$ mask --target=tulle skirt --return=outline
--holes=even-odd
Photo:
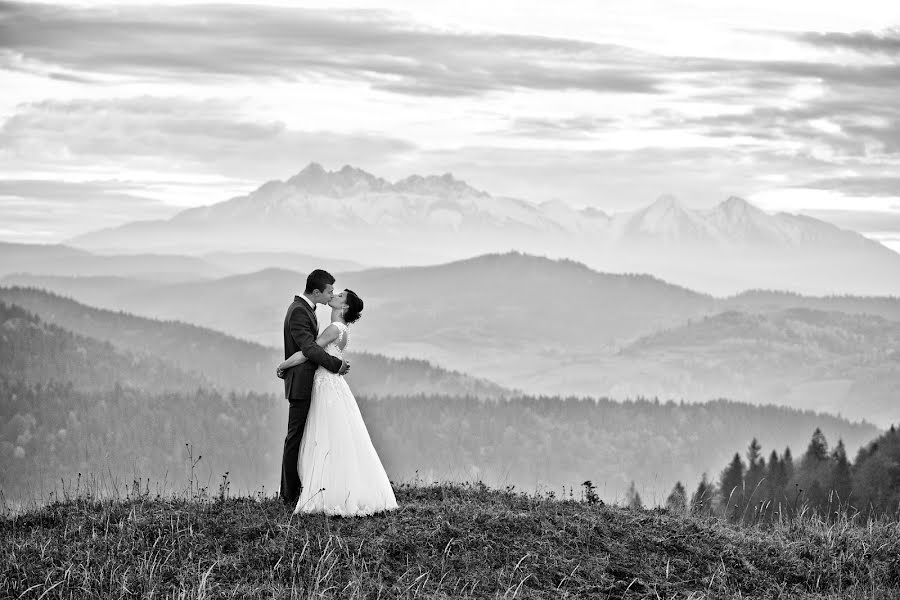
[[[300,447],[298,467],[302,488],[294,513],[323,513],[328,515],[355,516],[369,515],[398,507],[390,482],[373,445],[352,392],[343,377],[321,368],[315,374],[311,404]]]

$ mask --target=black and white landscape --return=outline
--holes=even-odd
[[[706,211],[687,209],[667,195],[641,210],[612,215],[559,202],[538,204],[482,192],[451,176],[410,176],[393,184],[350,166],[329,172],[314,162],[286,181],[269,181],[248,195],[179,213],[166,220],[140,221],[81,235],[58,245],[3,244],[0,298],[12,310],[4,324],[8,379],[37,383],[71,381],[77,389],[99,394],[112,382],[149,393],[218,387],[220,392],[279,394],[279,382],[271,374],[280,353],[282,312],[311,269],[328,264],[343,285],[361,292],[371,307],[354,340],[359,359],[352,380],[358,393],[371,398],[425,395],[481,399],[542,397],[541,404],[562,404],[567,397],[653,400],[636,406],[655,424],[646,434],[656,439],[670,425],[660,402],[724,412],[738,430],[718,429],[722,447],[703,446],[702,458],[680,458],[680,467],[634,466],[602,474],[606,497],[618,497],[633,478],[658,502],[671,484],[658,476],[679,468],[683,476],[717,470],[744,432],[763,441],[791,413],[797,428],[771,438],[772,445],[801,447],[810,430],[820,427],[855,451],[883,428],[900,421],[900,298],[892,294],[900,283],[900,254],[856,233],[810,217],[785,213],[769,214],[734,196]],[[395,439],[384,439],[386,459],[399,477],[476,478],[528,487],[564,485],[579,472],[538,459],[529,468],[459,458],[438,464],[408,462]],[[256,433],[278,440],[279,417],[266,406]],[[255,466],[237,479],[249,489],[267,480]],[[733,418],[750,410],[762,420],[750,431]],[[608,446],[605,461],[619,461],[617,446]],[[161,461],[169,467],[178,462],[177,451]],[[275,442],[259,456],[276,457]],[[493,434],[476,444],[501,444]],[[13,443],[6,451],[13,456],[25,447]],[[90,459],[79,468],[97,467]]]
[[[140,222],[81,236],[57,247],[7,246],[4,285],[41,288],[91,305],[148,317],[193,323],[274,348],[280,344],[281,332],[274,326],[305,274],[317,264],[332,264],[343,285],[362,291],[375,307],[355,341],[359,349],[396,358],[417,357],[530,394],[660,398],[694,403],[718,398],[820,411],[886,426],[900,420],[896,396],[900,386],[900,299],[890,294],[900,283],[900,255],[861,235],[812,218],[782,213],[770,215],[734,197],[708,211],[690,211],[667,197],[640,211],[609,217],[598,212],[492,197],[448,176],[413,176],[393,184],[351,167],[329,172],[313,163],[285,182],[269,182],[250,195],[181,213],[166,221]],[[679,269],[706,283],[695,288],[672,283]],[[535,255],[541,248],[566,257],[592,252],[584,263]],[[412,267],[436,251],[451,261]],[[404,266],[363,267],[360,256],[370,264],[408,263]],[[589,266],[598,263],[613,263],[611,271]],[[644,268],[631,268],[641,255]]]
[[[900,13],[893,3],[653,2],[343,2],[134,3],[61,1],[0,3],[0,528],[0,596],[21,598],[192,597],[313,598],[889,598],[900,591],[900,177]],[[396,494],[399,510],[344,518],[298,514],[278,500],[289,405],[275,367],[285,358],[285,311],[319,267],[364,300],[362,318],[349,326],[351,371],[333,380],[349,423],[363,421],[371,439],[339,447],[376,449],[381,494]],[[302,317],[311,335],[329,325],[331,310],[322,305]]]

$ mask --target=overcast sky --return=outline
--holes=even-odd
[[[615,212],[640,207],[669,192],[689,207],[707,207],[736,194],[769,211],[807,212],[868,233],[900,248],[900,1],[841,2],[682,0],[530,1],[411,0],[376,4],[344,1],[297,3],[156,5],[94,2],[46,4],[0,3],[0,241],[59,242],[75,234],[131,220],[167,216],[186,206],[216,202],[251,190],[270,179],[286,179],[314,160],[333,170],[349,163],[394,181],[411,174],[452,174],[485,191],[539,202],[554,198]]]

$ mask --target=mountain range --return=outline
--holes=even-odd
[[[354,326],[354,348],[398,358],[415,357],[533,394],[676,398],[694,402],[720,397],[755,403],[771,403],[841,414],[852,419],[867,419],[884,426],[900,421],[896,399],[900,386],[900,299],[887,297],[813,297],[787,293],[753,290],[728,298],[716,298],[647,276],[599,273],[580,263],[509,253],[426,267],[381,268],[337,274],[338,286],[354,288],[366,302],[362,320]],[[155,318],[193,323],[270,346],[278,345],[284,308],[305,279],[303,273],[270,269],[255,273],[190,283],[172,283],[130,288],[130,279],[7,277],[4,283],[50,289],[88,304]],[[328,310],[320,309],[321,324],[327,323]]]
[[[785,213],[769,214],[735,196],[708,210],[689,209],[667,194],[641,210],[610,215],[597,208],[577,208],[558,200],[537,204],[518,199],[491,195],[449,175],[423,177],[414,175],[393,183],[349,165],[332,172],[314,162],[286,181],[270,181],[248,194],[208,206],[188,209],[167,220],[143,221],[82,235],[69,242],[75,247],[102,252],[204,254],[212,252],[301,252],[338,260],[378,265],[421,265],[513,250],[552,257],[569,257],[602,271],[647,273],[712,294],[733,294],[749,288],[780,289],[813,294],[850,293],[868,295],[900,294],[900,254],[859,234],[810,217]]]

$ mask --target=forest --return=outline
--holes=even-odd
[[[814,426],[843,435],[848,442],[861,447],[879,433],[870,425],[848,424],[836,418],[776,407],[761,407],[721,400],[702,404],[665,403],[644,399],[621,402],[605,399],[518,397],[499,400],[433,395],[357,397],[371,436],[391,479],[396,482],[481,481],[499,487],[513,486],[524,491],[577,492],[584,480],[595,481],[601,499],[620,503],[631,480],[650,504],[663,504],[673,478],[688,482],[728,459],[734,441],[749,431],[765,431],[764,440],[802,440]],[[199,387],[192,391],[149,392],[118,385],[104,391],[80,391],[70,383],[29,383],[2,378],[0,384],[3,408],[0,426],[0,487],[8,498],[45,498],[49,492],[89,480],[128,484],[137,478],[152,489],[182,490],[194,478],[212,488],[226,472],[233,489],[248,492],[271,490],[277,485],[286,411],[284,398],[269,394],[222,392]]]

